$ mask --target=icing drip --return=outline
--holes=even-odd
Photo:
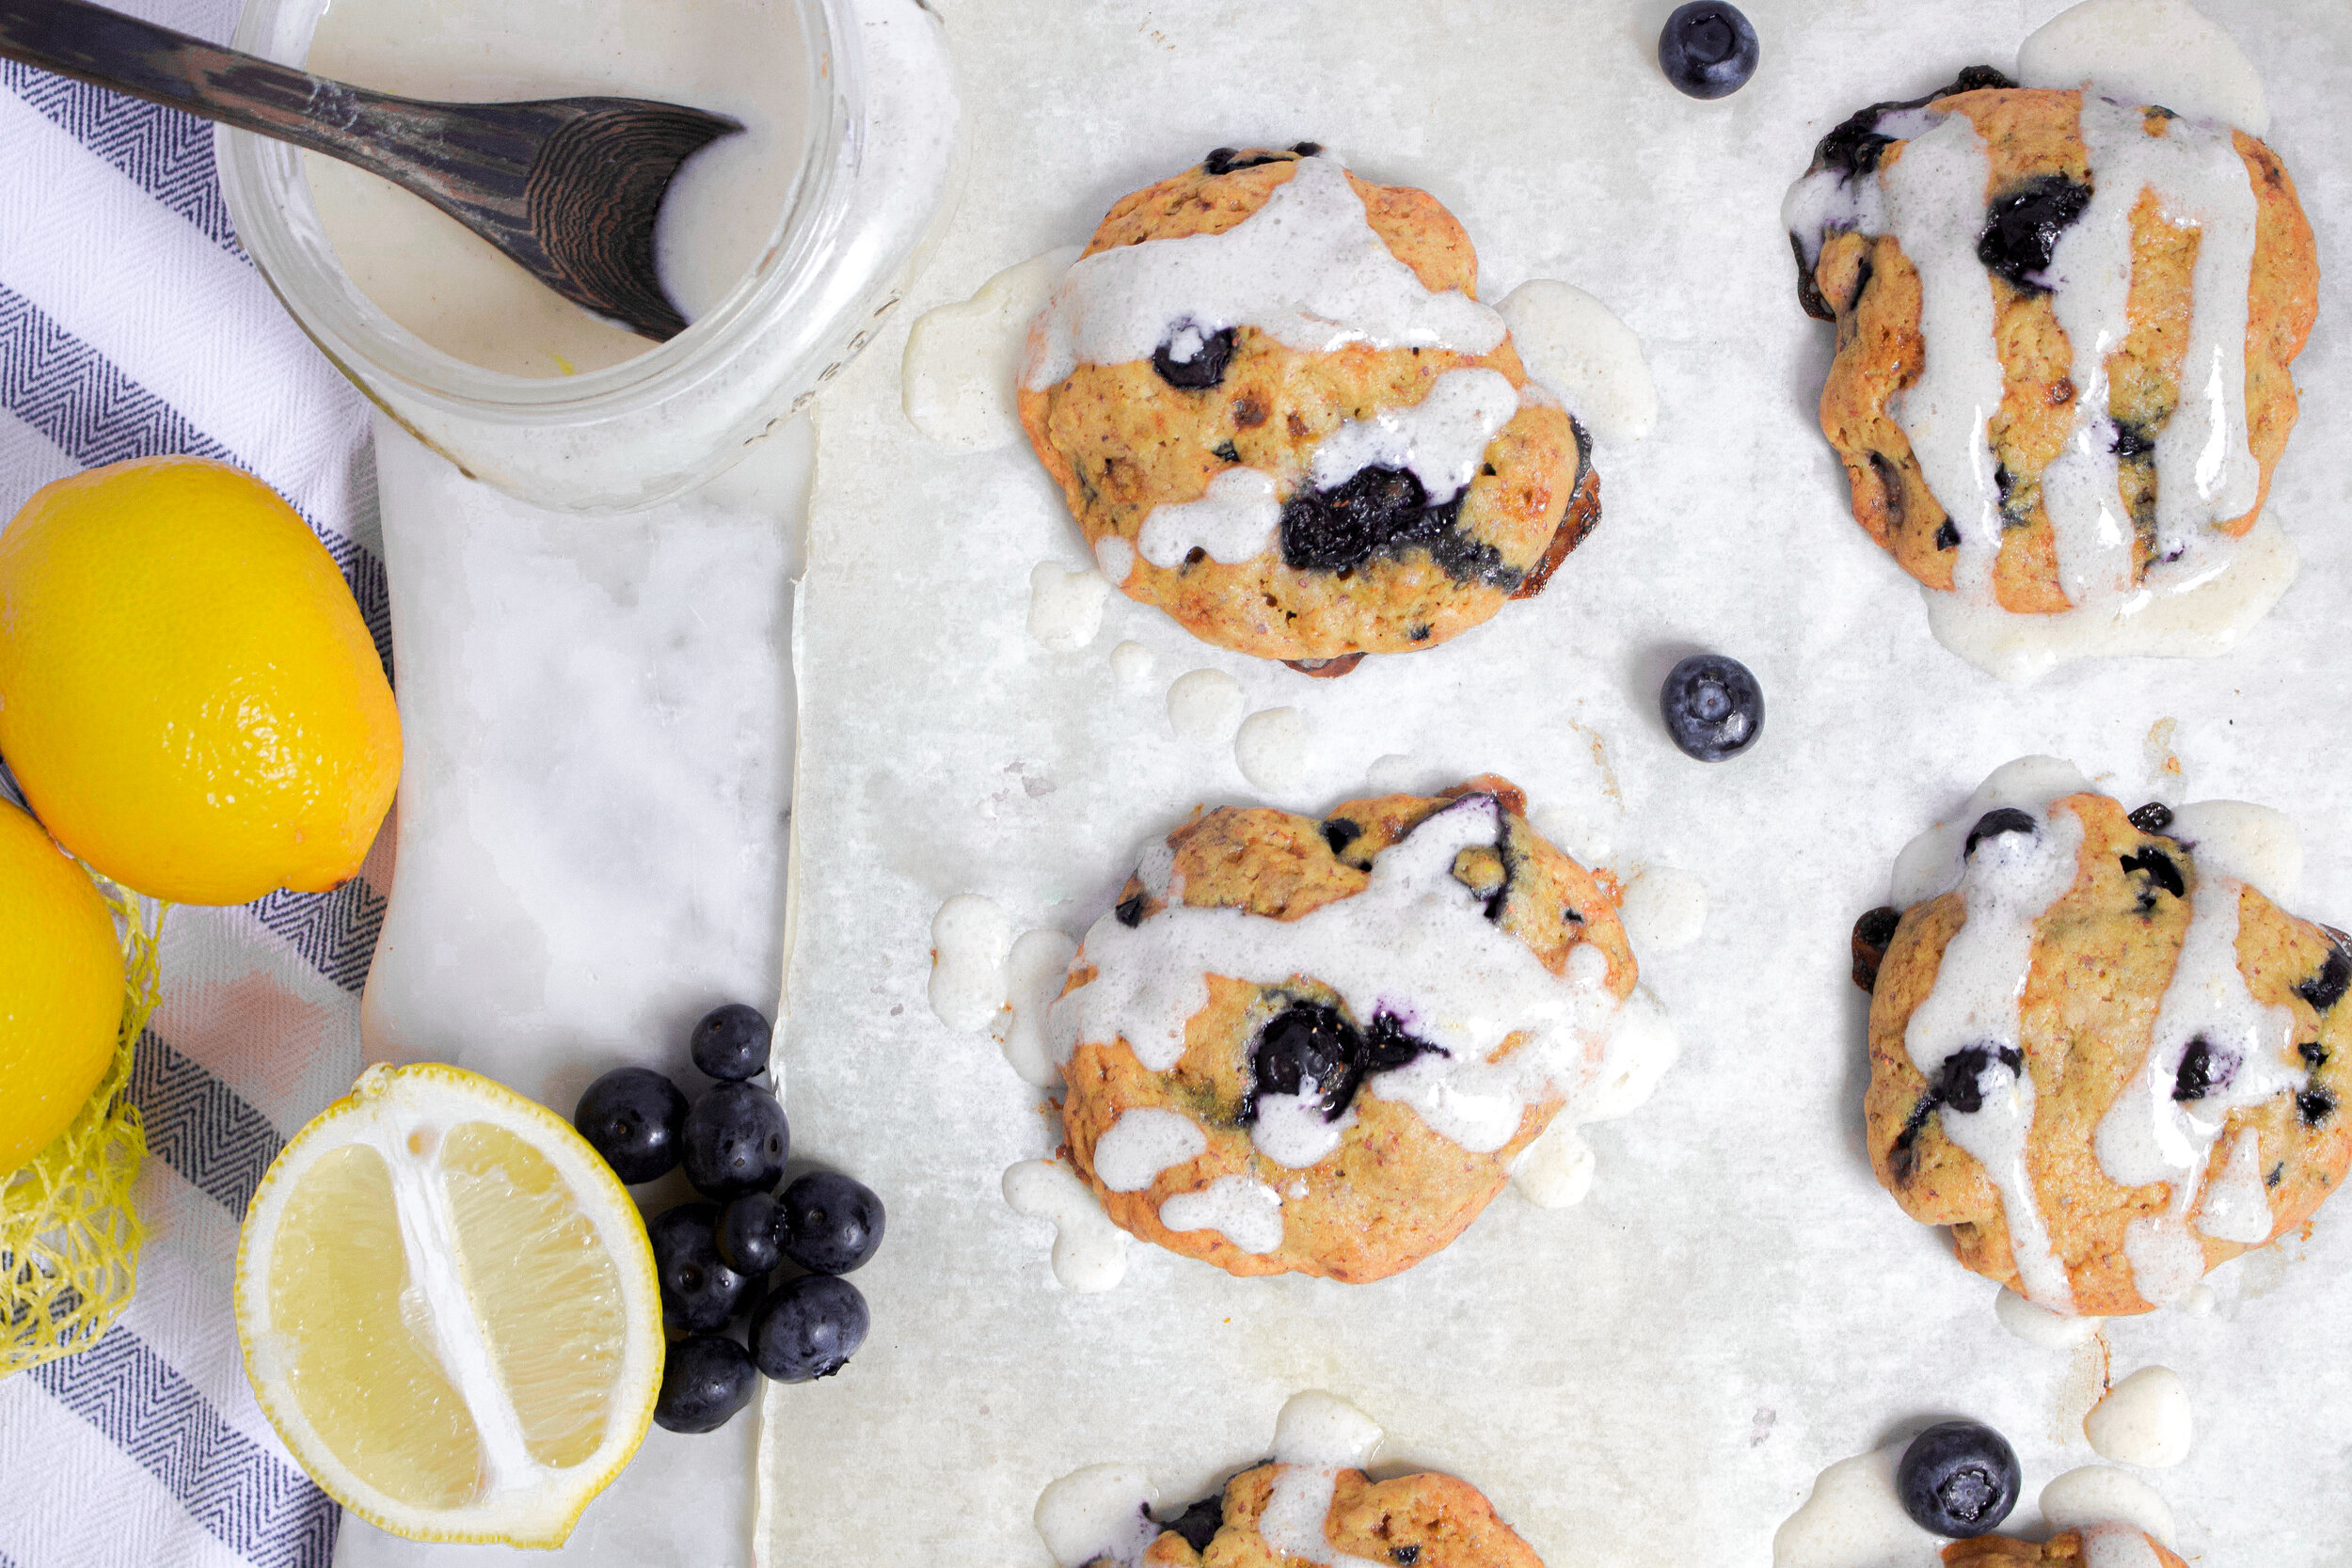
[[[2082,1531],[2082,1568],[2161,1568],[2161,1559],[2143,1532],[2130,1525],[2109,1521],[2087,1527]]]
[[[2107,1177],[2126,1187],[2169,1182],[2172,1191],[2166,1212],[2132,1221],[2125,1243],[2139,1294],[2159,1306],[2182,1297],[2204,1273],[2203,1253],[2189,1228],[2212,1152],[2230,1113],[2307,1086],[2308,1073],[2295,1056],[2293,1013],[2283,1006],[2256,1004],[2239,969],[2236,948],[2244,884],[2208,872],[2192,891],[2190,922],[2174,971],[2159,1005],[2149,1052],[2098,1124],[2094,1149]],[[2220,1212],[2207,1216],[2210,1224],[2238,1232],[2251,1231],[2255,1216],[2244,1211],[2244,1193],[2224,1180],[2218,1192]],[[2268,1239],[2268,1204],[2261,1198],[2261,1239]]]
[[[1212,332],[1243,325],[1257,327],[1295,350],[1324,353],[1355,341],[1379,348],[1421,346],[1483,356],[1506,335],[1501,317],[1459,290],[1434,293],[1387,249],[1337,161],[1318,155],[1301,160],[1257,211],[1224,233],[1155,240],[1109,249],[1073,263],[1033,328],[1022,385],[1040,389],[1062,381],[1082,362],[1114,365],[1148,358],[1173,329]]]
[[[1946,1136],[1977,1159],[2000,1193],[2024,1294],[2037,1305],[2060,1313],[2074,1310],[2065,1263],[2055,1255],[2037,1200],[2026,1153],[2034,1109],[2034,1087],[2021,1045],[2021,1010],[2038,920],[2074,883],[2083,830],[2074,813],[2043,807],[2019,814],[2031,830],[1986,832],[1964,856],[1958,890],[1966,906],[1965,921],[1944,949],[1934,986],[1908,1021],[1904,1044],[1915,1066],[1945,1097],[1939,1112]]]
[[[1145,561],[1165,570],[1182,564],[1192,548],[1199,548],[1222,564],[1237,564],[1253,559],[1273,547],[1281,511],[1273,477],[1249,467],[1232,467],[1216,474],[1200,500],[1154,506],[1139,531],[1136,547]]]
[[[1375,859],[1365,890],[1290,921],[1173,902],[1132,927],[1107,914],[1089,931],[1078,962],[1095,967],[1096,976],[1057,1001],[1048,1021],[1057,1061],[1065,1065],[1080,1041],[1125,1041],[1147,1070],[1167,1071],[1184,1055],[1185,1022],[1208,1005],[1211,974],[1266,987],[1308,976],[1329,988],[1362,1025],[1384,1013],[1433,1050],[1369,1081],[1374,1094],[1411,1103],[1435,1131],[1476,1151],[1499,1148],[1513,1136],[1525,1108],[1557,1093],[1577,1103],[1613,1077],[1617,1001],[1607,986],[1607,958],[1589,943],[1573,948],[1565,975],[1554,975],[1525,945],[1486,917],[1485,901],[1451,873],[1459,850],[1498,844],[1504,828],[1499,802],[1484,794],[1466,796],[1434,814]],[[1500,1062],[1487,1059],[1516,1032],[1522,1042]],[[1162,844],[1154,847],[1164,878],[1172,860]]]
[[[1140,1465],[1114,1463],[1089,1466],[1056,1481],[1040,1496],[1032,1520],[1058,1568],[1082,1568],[1106,1560],[1126,1568],[1136,1568],[1162,1528],[1151,1519],[1150,1509],[1157,1500],[1156,1490]]]
[[[1093,1151],[1093,1170],[1105,1188],[1116,1193],[1131,1193],[1147,1189],[1163,1172],[1198,1157],[1207,1148],[1206,1133],[1194,1120],[1175,1112],[1152,1107],[1127,1110],[1098,1141]]]
[[[1247,1176],[1231,1175],[1218,1178],[1203,1191],[1169,1196],[1159,1208],[1160,1223],[1172,1232],[1214,1228],[1243,1252],[1258,1256],[1272,1252],[1281,1244],[1283,1233],[1280,1196],[1273,1187]]]
[[[1352,1406],[1325,1393],[1301,1393],[1286,1403],[1278,1422],[1274,1457],[1281,1466],[1259,1520],[1259,1532],[1276,1556],[1339,1568],[1389,1568],[1384,1564],[1340,1551],[1328,1542],[1326,1525],[1341,1470],[1368,1465],[1384,1435],[1379,1427]]]

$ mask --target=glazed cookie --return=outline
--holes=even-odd
[[[1871,105],[1829,133],[1786,206],[1804,309],[1836,325],[1837,349],[1819,404],[1821,426],[1845,466],[1855,518],[1918,582],[1978,607],[2037,615],[2088,608],[2117,618],[2138,611],[2147,591],[2183,593],[2209,579],[2255,523],[2298,409],[2290,367],[2313,324],[2317,274],[2313,235],[2278,155],[2245,131],[2081,90],[2024,89],[1981,66],[1928,99]]]
[[[1898,868],[1895,904],[1857,923],[1857,978],[1872,979],[1867,1135],[1877,1178],[1916,1221],[1948,1227],[1961,1261],[2055,1312],[2134,1314],[2183,1297],[2210,1267],[2302,1226],[2352,1165],[2352,1117],[2342,1111],[2352,1043],[2352,951],[2341,934],[2288,914],[2246,879],[2264,874],[2227,831],[2229,806],[2124,808],[2050,759],[2027,759],[1996,772],[1955,821],[1915,843]]]
[[[1430,648],[1493,616],[1508,599],[1532,596],[1598,518],[1598,487],[1582,428],[1524,370],[1500,315],[1475,300],[1476,259],[1462,227],[1427,193],[1362,182],[1310,142],[1283,150],[1219,149],[1197,166],[1119,200],[1033,326],[1018,395],[1021,421],[1111,581],[1210,642],[1327,674],[1342,673],[1364,655]]]
[[[1272,809],[1230,807],[1197,815],[1149,851],[1114,909],[1089,930],[1046,1024],[1067,1087],[1061,1113],[1073,1160],[1116,1223],[1136,1235],[1243,1275],[1299,1271],[1359,1283],[1396,1274],[1449,1243],[1502,1188],[1518,1155],[1565,1109],[1573,1120],[1617,1113],[1645,1091],[1659,1066],[1621,1009],[1637,979],[1612,882],[1588,871],[1530,829],[1518,790],[1485,775],[1433,798],[1395,795],[1344,802],[1321,820]]]
[[[2064,1565],[2068,1568],[2187,1568],[2185,1561],[2153,1538],[2129,1524],[2105,1523],[2061,1533],[2043,1543],[1990,1535],[1954,1542],[1943,1550],[1943,1560],[1948,1566],[1973,1563],[1994,1568],[2008,1564]]]
[[[1153,1539],[1139,1560],[1149,1568],[1269,1568],[1285,1561],[1359,1562],[1392,1568],[1542,1568],[1541,1560],[1473,1486],[1449,1475],[1428,1471],[1375,1481],[1359,1469],[1343,1468],[1327,1477],[1309,1468],[1269,1461],[1233,1475],[1218,1494],[1191,1505]],[[1320,1541],[1300,1544],[1290,1540],[1298,1512],[1289,1496],[1304,1483],[1330,1499],[1319,1516]],[[1098,1557],[1093,1568],[1111,1568],[1116,1559]]]

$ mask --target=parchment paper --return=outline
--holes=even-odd
[[[1652,55],[1667,5],[936,0],[959,57],[972,164],[961,213],[915,297],[824,402],[798,655],[797,939],[787,970],[795,1148],[857,1172],[890,1202],[890,1239],[865,1273],[874,1338],[840,1378],[767,1396],[761,1533],[768,1562],[1045,1564],[1029,1515],[1040,1488],[1082,1464],[1142,1460],[1175,1504],[1264,1451],[1284,1397],[1315,1386],[1351,1398],[1391,1432],[1386,1459],[1449,1467],[1478,1483],[1553,1567],[1758,1563],[1821,1467],[1953,1412],[1993,1420],[2021,1451],[2028,1500],[2063,1469],[2096,1462],[2079,1432],[2099,1354],[2036,1350],[1996,1325],[1993,1291],[1875,1188],[1860,1143],[1864,1001],[1847,977],[1851,922],[1883,898],[1893,855],[1997,765],[2026,752],[2070,756],[2124,798],[2249,798],[2295,815],[2310,849],[2302,910],[2342,925],[2352,908],[2344,714],[2348,372],[2352,18],[2336,0],[2208,0],[2262,69],[2328,271],[2297,430],[2272,497],[2306,563],[2280,609],[2225,659],[2077,665],[2024,690],[2000,687],[1931,641],[1916,591],[1846,515],[1841,473],[1812,419],[1832,335],[1800,312],[1777,203],[1820,135],[1857,105],[1928,90],[1979,59],[2004,65],[2059,1],[1755,0],[1765,65],[1746,90],[1711,105],[1672,92]],[[929,920],[948,895],[985,892],[1025,926],[1082,932],[1132,866],[1136,848],[1196,804],[1252,799],[1227,748],[1178,742],[1162,706],[1167,681],[1198,666],[1230,670],[1256,707],[1297,705],[1318,736],[1305,807],[1356,792],[1375,757],[1410,752],[1431,784],[1490,768],[1579,816],[1621,868],[1656,861],[1701,875],[1712,895],[1705,936],[1643,971],[1677,1017],[1685,1055],[1647,1107],[1592,1132],[1600,1171],[1581,1208],[1543,1212],[1507,1194],[1444,1254],[1379,1286],[1241,1279],[1138,1243],[1119,1290],[1079,1297],[1053,1281],[1046,1227],[1005,1207],[999,1175],[1060,1140],[988,1038],[947,1032],[925,1006]],[[1034,562],[1087,563],[1077,531],[1025,449],[961,457],[924,443],[898,412],[898,355],[909,318],[1044,247],[1082,241],[1112,199],[1220,146],[1306,138],[1440,195],[1476,241],[1489,299],[1528,277],[1560,277],[1601,295],[1646,342],[1664,412],[1646,441],[1599,453],[1605,520],[1541,596],[1446,646],[1323,683],[1208,648],[1117,594],[1090,648],[1051,655],[1023,630]],[[2352,1210],[2341,1199],[2310,1241],[2234,1265],[2215,1315],[2166,1314],[2111,1325],[2115,1374],[2164,1361],[2187,1380],[2200,1429],[2187,1464],[2149,1477],[2176,1509],[2190,1559],[2301,1568],[2352,1556],[2352,1366],[2332,1351],[2352,1289]],[[1663,671],[1692,648],[1725,650],[1756,670],[1771,706],[1755,752],[1711,768],[1673,751],[1654,710]],[[1148,688],[1122,689],[1106,656],[1129,638],[1157,656]],[[2168,719],[2185,785],[2149,736]]]

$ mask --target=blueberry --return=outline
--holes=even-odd
[[[1230,327],[1215,332],[1204,330],[1188,320],[1178,324],[1154,350],[1152,362],[1160,378],[1173,388],[1194,390],[1213,388],[1220,384],[1234,346],[1235,330]]]
[[[1973,1114],[1982,1109],[1981,1075],[1997,1061],[2014,1076],[2024,1072],[2022,1053],[2017,1048],[1986,1044],[1965,1046],[1944,1060],[1933,1099],[1959,1113]]]
[[[865,1340],[869,1327],[869,1312],[862,1294],[850,1282],[828,1275],[812,1275],[791,1279],[774,1292],[759,1309],[752,1328],[752,1355],[760,1371],[778,1382],[798,1383],[836,1374]]]
[[[728,1267],[719,1255],[714,1237],[721,1211],[710,1203],[691,1203],[668,1210],[646,1225],[663,1304],[665,1325],[691,1335],[722,1329],[742,1305],[753,1282]]]
[[[2150,801],[2130,813],[2128,818],[2131,824],[2142,832],[2153,834],[2164,832],[2172,823],[2175,816],[2169,807],[2159,801]]]
[[[1912,1441],[1897,1466],[1898,1494],[1905,1511],[1915,1523],[1931,1533],[1953,1538],[1971,1538],[1990,1532],[2007,1517],[2017,1500],[2021,1485],[2021,1469],[2011,1447],[1994,1430],[1976,1421],[1955,1420],[1933,1425]]]
[[[1178,1514],[1162,1525],[1163,1529],[1176,1533],[1186,1541],[1196,1552],[1204,1552],[1223,1526],[1223,1495],[1221,1491],[1192,1502]]]
[[[1979,235],[1977,253],[1981,263],[2029,295],[2049,292],[2044,277],[2062,231],[2079,218],[2092,197],[2091,188],[2058,174],[2038,176],[2010,188],[1990,204],[1987,219]]]
[[[2022,809],[2011,807],[1999,807],[1983,815],[1972,827],[1964,841],[1963,858],[1972,858],[1981,843],[1987,839],[2011,834],[2036,835],[2040,830],[2033,816]]]
[[[785,1212],[774,1196],[762,1191],[739,1197],[726,1206],[717,1226],[716,1242],[719,1254],[729,1267],[751,1277],[765,1277],[782,1261],[785,1232]]]
[[[1761,688],[1751,672],[1737,660],[1716,654],[1697,654],[1680,660],[1667,676],[1661,692],[1661,711],[1670,736],[1680,750],[1694,759],[1710,762],[1725,760],[1745,751],[1759,736],[1765,715]]]
[[[573,1125],[627,1184],[649,1181],[665,1174],[678,1164],[681,1128],[689,1111],[686,1098],[664,1075],[644,1068],[626,1067],[609,1071],[591,1084],[577,1102]]]
[[[1312,1085],[1321,1114],[1327,1122],[1339,1119],[1345,1112],[1365,1076],[1403,1067],[1432,1046],[1409,1035],[1391,1014],[1377,1013],[1370,1029],[1359,1031],[1336,1008],[1325,1004],[1293,1003],[1265,1025],[1251,1050],[1251,1084],[1245,1096],[1241,1119],[1247,1124],[1256,1120],[1259,1100],[1264,1094],[1299,1095]]]
[[[1852,929],[1851,940],[1851,973],[1853,983],[1867,993],[1872,992],[1882,962],[1899,925],[1901,911],[1889,906],[1873,909],[1858,918]]]
[[[666,1430],[686,1433],[705,1433],[721,1428],[749,1402],[755,1388],[756,1370],[744,1347],[723,1334],[701,1334],[669,1345],[653,1419]]]
[[[836,1173],[819,1170],[800,1177],[786,1188],[781,1199],[784,1256],[811,1273],[834,1275],[850,1274],[868,1261],[881,1244],[885,1226],[884,1207],[878,1196],[859,1181]]]
[[[780,1180],[790,1142],[785,1113],[773,1094],[745,1082],[724,1082],[703,1094],[688,1112],[680,1143],[688,1180],[704,1196],[723,1203],[755,1191],[771,1191]]]
[[[2185,896],[2185,880],[2174,862],[2161,851],[2152,847],[2145,847],[2137,853],[2120,857],[2121,867],[2127,876],[2136,873],[2147,876],[2153,888],[2159,888],[2177,898]],[[2153,899],[2147,901],[2152,907]]]
[[[690,1051],[695,1066],[707,1076],[722,1081],[748,1080],[768,1069],[772,1032],[768,1022],[756,1009],[739,1003],[722,1006],[704,1016],[694,1027],[690,1037]]]
[[[2317,1011],[2326,1012],[2332,1008],[2352,986],[2352,955],[2339,944],[2331,948],[2318,973],[2295,986],[2295,990]]]
[[[2185,1050],[2171,1095],[2174,1101],[2191,1101],[2202,1099],[2217,1089],[2226,1087],[2234,1077],[2241,1059],[2236,1053],[2223,1050],[2217,1051],[2203,1035],[2192,1038]]]
[[[1304,486],[1284,505],[1279,528],[1286,563],[1297,570],[1341,570],[1362,564],[1377,552],[1422,530],[1429,499],[1418,476],[1406,469],[1376,466],[1365,467],[1327,491]]]
[[[1746,84],[1757,67],[1760,52],[1757,35],[1747,18],[1737,8],[1710,0],[1692,0],[1673,11],[1660,36],[1657,53],[1661,69],[1677,90],[1696,99],[1712,100],[1727,96]]]

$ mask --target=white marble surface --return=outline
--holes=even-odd
[[[2352,776],[2331,692],[2342,689],[2352,374],[2344,242],[2352,232],[2352,26],[2337,0],[2212,0],[2269,81],[2274,136],[2316,222],[2324,271],[2321,325],[2299,367],[2304,420],[2273,494],[2306,567],[2275,613],[2222,659],[2100,661],[2005,689],[1933,642],[1914,588],[1846,515],[1839,469],[1812,420],[1831,334],[1801,313],[1777,205],[1820,134],[1864,103],[1920,93],[1979,59],[2006,64],[2059,0],[1755,0],[1765,66],[1750,87],[1715,104],[1680,99],[1658,77],[1651,51],[1671,0],[1369,0],[1345,8],[1258,0],[935,0],[957,51],[970,129],[971,183],[957,223],[907,308],[822,404],[800,654],[799,938],[789,962],[795,1137],[874,1183],[892,1205],[891,1240],[863,1274],[875,1335],[841,1378],[768,1395],[761,1530],[766,1561],[1047,1563],[1029,1517],[1041,1488],[1086,1464],[1137,1461],[1175,1500],[1257,1456],[1282,1401],[1308,1386],[1350,1398],[1391,1433],[1384,1462],[1438,1464],[1474,1479],[1554,1568],[1756,1562],[1824,1466],[1962,1412],[1994,1421],[2020,1449],[2027,1497],[2092,1456],[2081,1433],[2106,1353],[2029,1346],[1995,1320],[1994,1294],[1874,1186],[1860,1144],[1864,1000],[1847,982],[1850,923],[1883,897],[1895,851],[2004,760],[2036,751],[2069,756],[2122,796],[2244,798],[2293,815],[2310,848],[2301,908],[2341,925],[2352,911]],[[1489,768],[1513,776],[1569,847],[1698,875],[1708,898],[1701,940],[1644,965],[1678,1023],[1685,1053],[1647,1107],[1589,1132],[1597,1170],[1581,1206],[1545,1212],[1506,1194],[1446,1253],[1380,1286],[1239,1279],[1138,1244],[1117,1289],[1079,1295],[1054,1284],[1050,1226],[1004,1203],[1001,1173],[1060,1141],[992,1039],[944,1028],[926,1003],[930,917],[950,895],[983,892],[1021,928],[1084,930],[1153,836],[1196,804],[1250,796],[1230,747],[1181,742],[1168,720],[1167,684],[1200,667],[1229,673],[1251,711],[1295,706],[1310,724],[1300,797],[1327,803],[1381,776],[1429,784]],[[1541,597],[1442,648],[1319,683],[1194,643],[1164,617],[1113,594],[1088,646],[1049,651],[1025,632],[1032,567],[1089,562],[1058,499],[1025,449],[957,453],[925,441],[900,411],[905,323],[1046,247],[1081,242],[1113,198],[1219,146],[1304,137],[1442,196],[1479,245],[1487,298],[1540,276],[1589,289],[1641,334],[1660,389],[1660,422],[1641,443],[1599,449],[1605,520]],[[2197,1403],[2197,1449],[2159,1481],[2191,1558],[2317,1568],[2352,1553],[2352,1525],[2307,1503],[2352,1481],[2352,1372],[2312,1348],[2352,1277],[2352,1211],[2220,1277],[2216,1310],[2111,1323],[2115,1366],[2171,1365]],[[1659,679],[1698,647],[1743,657],[1772,705],[1756,751],[1719,768],[1683,759],[1655,718]]]
[[[753,457],[692,496],[641,514],[598,518],[542,512],[470,481],[379,417],[377,449],[405,752],[394,888],[361,1011],[368,1060],[443,1060],[498,1076],[566,1116],[591,1079],[623,1063],[659,1066],[693,1092],[686,1034],[702,1012],[725,1000],[777,1007],[793,747],[790,594],[798,571],[811,440],[803,421],[782,427]],[[750,1476],[757,1433],[755,1412],[714,1436],[686,1437],[653,1429],[628,1469],[589,1507],[566,1546],[535,1561],[737,1568],[752,1560]],[[398,1540],[347,1515],[336,1549],[342,1568],[516,1559],[509,1547],[432,1546]],[[675,1175],[637,1191],[650,1212],[691,1196]]]

